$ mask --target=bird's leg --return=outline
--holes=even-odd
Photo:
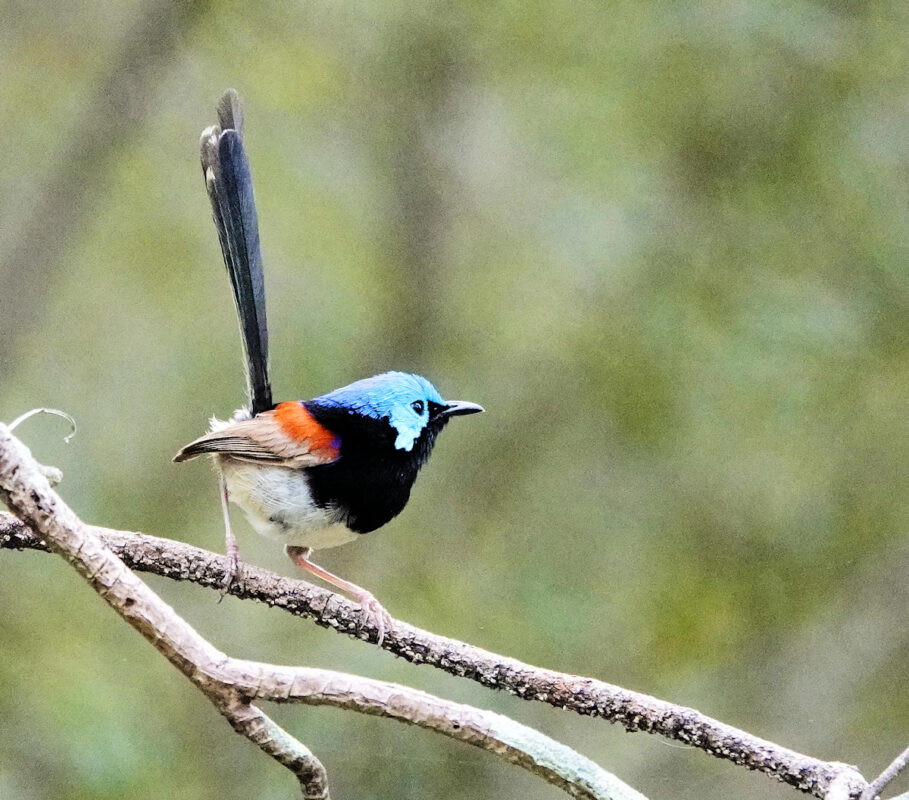
[[[287,545],[285,549],[287,554],[296,565],[347,593],[351,596],[361,605],[364,618],[367,622],[371,622],[377,627],[377,643],[380,647],[383,642],[386,629],[392,624],[392,617],[370,592],[333,574],[309,560],[312,550],[311,548]]]
[[[222,508],[225,530],[225,542],[227,562],[226,572],[221,587],[221,600],[226,595],[238,574],[239,568],[239,551],[237,542],[232,532],[230,520],[228,503],[229,499],[226,482],[222,474],[219,482]]]

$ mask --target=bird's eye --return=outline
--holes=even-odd
[[[411,407],[418,415],[422,415],[424,411],[424,405],[423,401],[419,400],[411,403]]]

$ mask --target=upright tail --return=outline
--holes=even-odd
[[[224,260],[230,279],[238,313],[247,367],[247,378],[252,414],[258,414],[273,407],[268,368],[268,336],[265,305],[264,280],[256,209],[251,174],[242,139],[242,113],[239,97],[235,90],[229,88],[219,102],[217,110],[220,125],[207,128],[201,135],[201,162]]]

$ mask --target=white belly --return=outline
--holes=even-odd
[[[319,508],[314,503],[303,473],[299,470],[283,467],[258,465],[236,460],[226,456],[215,456],[227,484],[229,499],[243,510],[252,527],[260,534],[288,545],[321,549],[334,547],[354,540],[358,535],[338,520],[340,515],[336,510]]]

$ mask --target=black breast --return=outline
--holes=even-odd
[[[386,420],[378,420],[335,408],[325,408],[306,402],[305,406],[320,423],[341,438],[340,458],[333,463],[306,468],[313,499],[318,506],[336,508],[343,513],[342,521],[356,533],[368,533],[384,525],[403,510],[409,498],[412,486],[422,465],[428,457],[438,433],[444,425],[444,420],[426,427],[410,451],[395,449],[394,444],[397,433]]]

